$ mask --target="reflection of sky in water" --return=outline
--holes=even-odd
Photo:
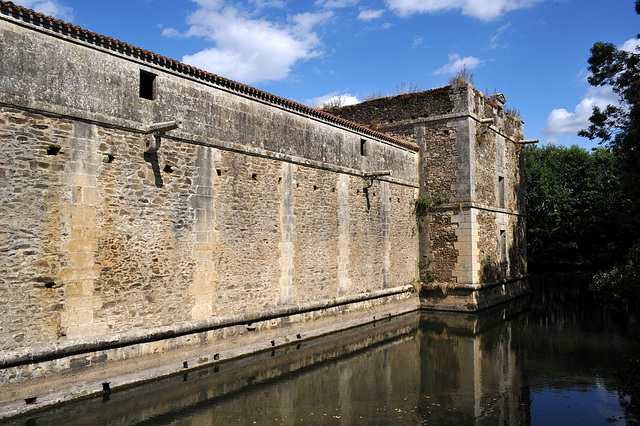
[[[620,423],[625,425],[624,413],[620,405],[620,401],[616,392],[608,390],[598,383],[595,387],[585,388],[578,386],[573,389],[541,388],[531,386],[531,425],[596,425]]]

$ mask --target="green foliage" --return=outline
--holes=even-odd
[[[421,261],[418,262],[419,274],[420,277],[419,280],[421,284],[421,289],[423,284],[431,283],[437,280],[437,275],[432,272],[428,270],[429,267],[433,261],[433,258],[428,258],[426,263]]]
[[[437,205],[440,205],[446,202],[446,200],[442,198],[433,198],[429,195],[420,195],[418,198],[413,200],[413,212],[416,217],[423,217],[428,213],[429,209]]]
[[[612,43],[598,42],[591,49],[591,56],[588,61],[591,74],[588,80],[592,86],[611,86],[614,92],[619,95],[620,105],[609,105],[603,109],[594,106],[588,129],[580,130],[579,135],[593,139],[600,139],[601,143],[611,148],[618,159],[619,167],[619,178],[622,183],[623,203],[620,207],[621,223],[624,227],[624,233],[629,239],[640,240],[640,227],[637,219],[640,213],[640,148],[640,51],[630,52],[618,49]],[[640,14],[640,1],[635,2],[635,11]]]
[[[589,290],[600,300],[606,304],[624,307],[632,310],[638,312],[640,297],[640,242],[631,248],[624,262],[608,271],[600,273],[595,276]]]
[[[577,146],[568,148],[551,144],[544,146],[528,146],[524,148],[526,185],[527,227],[528,256],[532,269],[546,265],[557,265],[572,268],[600,269],[612,265],[617,257],[625,253],[620,250],[621,232],[618,213],[622,201],[615,154],[603,147],[591,152]]]

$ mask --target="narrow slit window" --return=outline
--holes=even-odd
[[[151,100],[155,100],[155,96],[156,92],[155,88],[156,84],[156,75],[152,73],[142,70],[140,70],[140,89],[139,94],[140,98]]]
[[[362,156],[366,156],[367,154],[367,143],[366,139],[361,139],[360,142],[360,155]]]
[[[507,247],[506,234],[506,230],[500,230],[499,242],[500,256],[502,262],[506,262],[507,260]]]
[[[499,176],[498,179],[498,205],[501,209],[505,207],[505,181],[503,176]]]

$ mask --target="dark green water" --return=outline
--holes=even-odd
[[[546,281],[532,280],[533,295],[476,315],[424,312],[391,319],[330,336],[164,380],[74,404],[19,420],[17,424],[170,424],[174,425],[243,424],[330,424],[539,425],[637,424],[629,398],[618,392],[616,375],[624,369],[626,356],[640,353],[640,344],[627,338],[625,330],[597,304],[585,297],[586,287],[554,278]]]

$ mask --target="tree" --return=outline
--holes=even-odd
[[[594,269],[612,265],[615,257],[623,254],[617,248],[616,241],[620,238],[617,208],[620,196],[620,186],[617,176],[616,160],[612,151],[604,147],[591,152],[577,146],[568,148],[551,144],[542,147],[532,146],[525,147],[525,158],[528,255],[532,268],[555,266],[571,268]]]
[[[640,308],[637,298],[640,294],[640,194],[640,49],[631,52],[618,49],[612,43],[597,42],[591,49],[591,56],[588,61],[590,73],[589,83],[595,86],[610,85],[615,93],[619,96],[620,106],[609,105],[604,110],[594,106],[588,129],[580,131],[579,135],[594,139],[600,139],[602,144],[609,146],[616,157],[618,169],[618,178],[621,183],[621,195],[617,210],[617,221],[620,225],[621,234],[617,244],[628,253],[619,259],[625,259],[623,263],[606,272],[596,275],[590,289],[605,302],[617,301],[626,305],[627,309],[638,312]],[[640,0],[635,1],[635,12],[640,15]]]
[[[628,247],[640,238],[640,227],[638,219],[640,213],[640,143],[640,51],[629,52],[616,48],[612,43],[598,42],[591,48],[591,56],[588,61],[591,74],[587,81],[594,86],[602,86],[609,85],[619,97],[620,105],[610,105],[603,109],[594,106],[588,129],[580,131],[579,135],[594,139],[600,139],[601,143],[611,148],[619,162],[620,179],[623,184],[624,197],[621,198],[620,212],[626,218],[620,222],[625,228],[626,237],[624,244]],[[640,15],[640,0],[635,2],[635,11]]]

